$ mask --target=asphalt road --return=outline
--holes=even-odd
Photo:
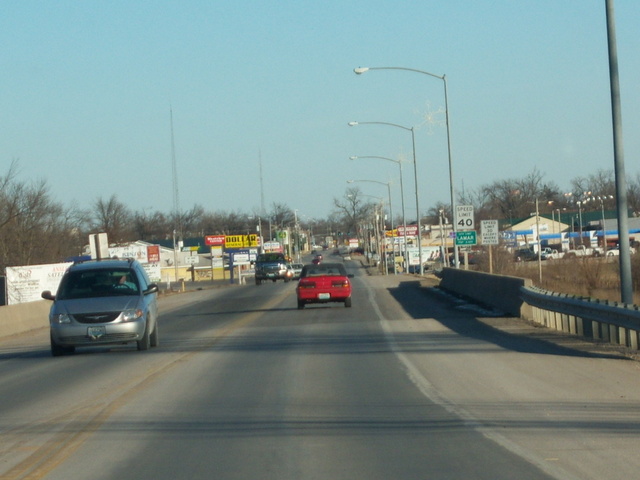
[[[571,342],[553,341],[553,335],[528,334],[527,327],[510,319],[481,318],[485,313],[430,293],[412,276],[367,276],[357,261],[346,263],[356,277],[352,309],[334,303],[297,310],[293,283],[235,286],[162,297],[160,347],[141,353],[133,347],[82,349],[76,356],[50,358],[47,331],[0,340],[0,478],[5,479],[383,479],[636,479],[640,470],[640,400],[639,363],[614,353],[573,347]]]

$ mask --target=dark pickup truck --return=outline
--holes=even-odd
[[[264,253],[258,255],[255,264],[255,281],[256,285],[260,285],[262,281],[271,280],[275,283],[279,278],[287,282],[291,280],[291,271],[287,264],[284,254],[280,253]]]

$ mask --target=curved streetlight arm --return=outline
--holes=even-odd
[[[360,75],[365,73],[370,70],[399,70],[410,71],[427,75],[443,80],[445,79],[445,75],[439,75],[435,74],[425,71],[417,69],[402,67],[359,67],[354,69],[354,73]]]
[[[402,125],[386,122],[377,121],[367,122],[363,122],[353,121],[348,123],[349,126],[353,126],[371,124],[375,124],[392,126],[403,129],[408,131],[412,131],[414,127],[407,127]]]
[[[393,159],[388,157],[378,156],[350,156],[349,158],[350,160],[363,159],[368,159],[366,158],[375,159],[381,159],[393,162],[399,164],[401,163],[401,160]]]
[[[374,180],[347,180],[347,183],[366,182],[372,183],[376,183],[382,185],[388,186],[391,183],[389,182],[382,182]]]

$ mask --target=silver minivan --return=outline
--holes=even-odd
[[[87,261],[71,265],[64,274],[55,296],[49,291],[42,292],[42,298],[53,301],[49,315],[51,350],[53,357],[75,352],[76,347],[116,344],[125,344],[135,342],[138,350],[146,350],[159,344],[157,298],[158,286],[151,282],[144,268],[134,259],[107,259]]]

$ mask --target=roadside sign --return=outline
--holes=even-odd
[[[475,230],[470,231],[460,231],[456,232],[456,240],[455,242],[457,246],[462,246],[477,245],[477,235]]]
[[[204,237],[205,243],[205,245],[210,246],[220,246],[224,245],[225,239],[225,235],[208,235]]]
[[[229,256],[232,260],[234,265],[244,265],[248,264],[252,261],[255,261],[257,256],[257,248],[245,248],[239,249],[227,250]]]
[[[475,230],[474,219],[474,207],[471,205],[457,205],[455,215],[455,222],[458,230]]]
[[[199,263],[199,257],[196,253],[196,255],[192,255],[184,257],[184,259],[185,263],[193,265]]]
[[[481,220],[481,240],[483,245],[499,245],[499,235],[498,220]]]
[[[256,234],[251,234],[249,235],[229,235],[225,236],[225,240],[224,244],[226,249],[242,248],[251,247],[258,247],[258,239]]]
[[[417,225],[407,225],[406,228],[406,235],[409,236],[417,236],[418,234],[418,229]],[[397,228],[397,235],[400,236],[404,236],[405,229],[404,226],[398,225]]]

